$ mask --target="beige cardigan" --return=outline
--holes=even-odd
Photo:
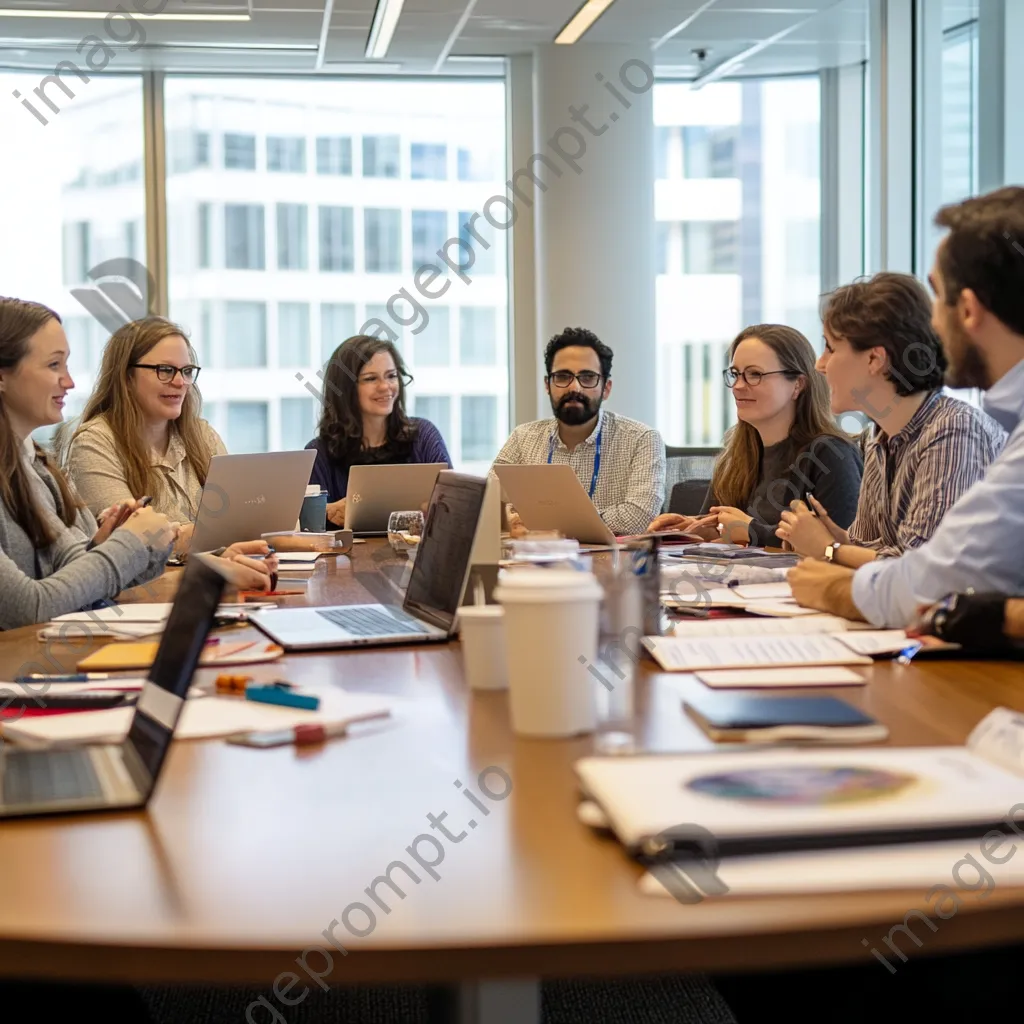
[[[94,515],[116,503],[143,496],[132,494],[128,486],[124,468],[118,455],[112,430],[102,415],[89,421],[75,436],[66,454],[64,467],[83,501]],[[172,433],[167,452],[160,456],[154,455],[152,465],[159,470],[163,485],[153,497],[152,507],[175,522],[183,523],[193,522],[198,511],[202,486],[186,456],[184,444],[176,433]],[[200,424],[212,455],[228,454],[221,437],[204,419]]]

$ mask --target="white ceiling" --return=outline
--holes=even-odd
[[[324,22],[325,0],[170,0],[164,13],[202,10],[221,13],[252,13],[250,22],[197,22],[155,21],[136,14],[147,40],[133,51],[121,44],[107,70],[133,71],[142,67],[186,71],[311,72],[337,73],[359,70],[422,75],[431,73],[469,4],[473,11],[450,48],[453,57],[502,56],[530,51],[534,45],[549,43],[580,6],[579,0],[407,0],[384,67],[365,61],[364,51],[376,0],[326,0],[332,6],[322,54],[320,44]],[[867,58],[867,0],[711,0],[642,0],[616,0],[577,46],[589,43],[631,43],[648,48],[685,22],[687,27],[657,47],[654,57],[660,73],[689,78],[762,45],[731,73],[743,76],[807,72],[859,62]],[[102,21],[0,17],[0,66],[52,68],[57,61],[77,58],[76,45],[90,33],[109,41]],[[0,8],[47,8],[64,11],[111,10],[120,3],[132,11],[129,0],[0,0]],[[443,63],[444,74],[492,74],[501,72],[500,63],[460,60]],[[703,63],[692,51],[707,50]],[[140,8],[157,0],[135,0]]]

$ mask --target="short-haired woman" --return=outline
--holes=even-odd
[[[331,356],[324,379],[323,409],[317,437],[305,447],[318,451],[310,479],[328,492],[327,519],[336,526],[344,526],[349,469],[354,465],[379,464],[444,463],[451,468],[451,461],[440,432],[429,420],[405,415],[405,388],[411,381],[397,348],[388,340],[368,335],[358,335],[345,340]]]
[[[911,275],[884,272],[839,288],[828,297],[823,313],[825,349],[817,364],[828,383],[834,413],[861,412],[875,424],[865,446],[864,476],[855,520],[848,530],[841,528],[820,494],[784,513],[777,534],[800,554],[854,568],[880,557],[895,557],[928,541],[950,507],[981,477],[1006,442],[1006,432],[984,412],[942,391],[947,359],[932,323],[931,301],[923,286]]]

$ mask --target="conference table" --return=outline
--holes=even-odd
[[[48,818],[0,824],[0,866],[6,885],[0,908],[0,976],[133,983],[214,983],[265,986],[281,1012],[307,986],[424,983],[452,996],[436,1005],[464,1020],[537,1021],[539,979],[764,969],[870,961],[868,947],[922,901],[923,891],[864,892],[798,897],[708,898],[694,905],[640,894],[640,869],[615,842],[579,822],[573,761],[594,750],[594,736],[565,740],[524,739],[510,731],[506,693],[466,690],[458,643],[299,654],[247,670],[257,679],[283,678],[320,692],[336,687],[399,698],[393,717],[354,727],[348,736],[314,748],[249,749],[219,741],[174,742],[158,790],[146,811]],[[996,705],[1024,711],[1024,675],[1015,663],[878,661],[866,686],[830,690],[888,724],[891,745],[962,744],[973,726]],[[382,541],[370,540],[347,555],[322,558],[293,604],[399,603],[406,567]],[[637,671],[635,733],[647,751],[707,750],[712,744],[681,710],[681,699],[702,686],[693,676],[662,673],[645,661]],[[965,902],[915,956],[1024,940],[1024,889],[998,888],[983,901]],[[95,643],[43,644],[34,626],[0,635],[0,678],[8,679],[45,655],[67,672]],[[170,600],[181,572],[170,571],[144,594],[129,592],[123,599]],[[196,683],[211,682],[213,670],[200,670]],[[427,815],[449,830],[444,840]]]

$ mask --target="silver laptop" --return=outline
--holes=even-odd
[[[140,694],[127,737],[121,744],[91,744],[63,749],[21,750],[4,743],[0,752],[0,818],[145,807],[154,791],[208,633],[212,627],[225,584],[224,576],[214,566],[215,560],[194,555],[185,570],[148,678]]]
[[[203,491],[190,547],[193,552],[210,551],[239,541],[258,539],[264,533],[295,530],[317,451],[309,450],[258,454],[213,456]]]
[[[473,545],[486,487],[486,480],[445,470],[440,473],[428,504],[423,537],[420,541],[402,607],[378,604],[313,608],[288,608],[263,611],[250,616],[250,621],[288,651],[315,648],[342,648],[372,645],[447,641],[454,632],[454,621],[465,590]]]
[[[499,465],[494,467],[505,494],[526,528],[532,531],[557,531],[569,538],[574,538],[582,543],[601,544],[614,544],[614,535],[601,518],[572,468],[567,465]]]
[[[426,464],[354,465],[349,469],[344,526],[355,534],[386,534],[390,514],[395,511],[419,510],[429,499],[440,471],[449,468],[443,463]]]

